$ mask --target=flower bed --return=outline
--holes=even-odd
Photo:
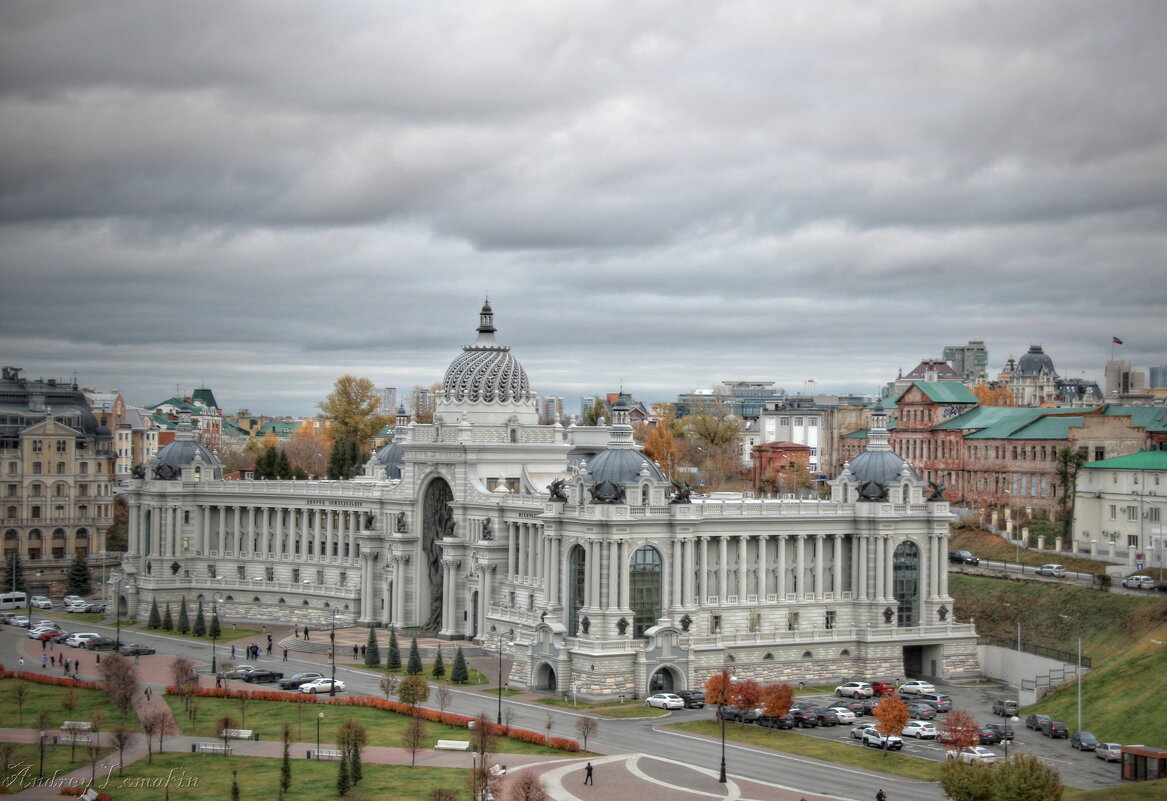
[[[0,666],[0,678],[16,678],[35,683],[54,686],[71,687],[82,689],[103,690],[103,686],[97,682],[86,680],[79,680],[62,676],[47,675],[28,671],[9,671]]]

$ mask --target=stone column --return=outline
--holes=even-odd
[[[670,604],[671,608],[680,609],[684,604],[682,592],[682,577],[684,573],[684,558],[682,550],[682,542],[679,540],[672,540],[672,591],[670,599]]]
[[[843,535],[839,533],[832,535],[834,548],[834,573],[832,590],[836,599],[841,599],[843,590]]]
[[[241,551],[242,537],[241,527],[242,525],[242,508],[238,505],[233,506],[233,533],[231,545],[231,549],[236,556]]]
[[[525,578],[530,577],[532,573],[532,561],[531,544],[528,527],[524,522],[516,525],[516,532],[518,539],[518,574]]]
[[[603,565],[599,541],[592,541],[587,560],[588,590],[590,596],[587,600],[585,605],[594,609],[600,606],[601,575]]]
[[[479,628],[480,640],[485,642],[488,636],[487,629],[487,621],[489,609],[492,602],[493,594],[493,576],[496,565],[490,564],[481,564],[480,569],[483,579],[483,597],[480,601],[479,607],[480,615],[480,624]]]
[[[704,604],[706,598],[710,595],[708,586],[709,580],[709,563],[708,559],[709,537],[700,537],[700,558],[698,588],[697,587],[698,598],[697,605],[699,606]]]
[[[629,609],[630,599],[630,588],[629,584],[630,564],[629,542],[625,540],[618,541],[618,556],[620,580],[619,605],[621,610],[625,610]]]
[[[776,579],[776,593],[780,602],[786,601],[787,590],[787,567],[786,554],[788,541],[788,537],[784,535],[779,535],[776,540],[777,554]]]
[[[935,556],[937,563],[940,578],[939,591],[940,598],[947,598],[949,594],[948,581],[947,556],[949,541],[949,537],[947,533],[942,533],[939,537],[938,550]]]
[[[806,586],[806,573],[805,544],[807,535],[803,534],[797,534],[796,559],[796,590],[799,599],[804,598],[808,595]]]
[[[760,535],[757,537],[758,543],[758,566],[757,589],[760,602],[765,602],[768,595],[768,542],[770,535]]]
[[[821,533],[815,535],[814,547],[815,551],[814,584],[814,597],[819,600],[822,600],[824,596],[824,586],[825,536]]]
[[[892,537],[886,537],[885,572],[885,587],[886,597],[890,600],[894,598],[894,559],[893,555],[896,544]]]
[[[870,600],[870,590],[868,578],[869,574],[869,534],[858,535],[857,572],[857,587],[858,597],[863,600]]]
[[[608,540],[606,544],[608,566],[609,572],[607,593],[604,605],[606,609],[618,609],[620,580],[619,541]]]
[[[736,537],[736,547],[738,559],[738,591],[739,603],[745,603],[748,592],[748,547],[749,537],[744,535]]]
[[[728,593],[728,536],[722,536],[718,538],[719,540],[719,574],[718,601],[719,605],[727,603]]]
[[[694,584],[695,568],[695,543],[693,537],[687,537],[683,543],[683,567],[684,571],[683,588],[683,596],[681,602],[681,607],[691,607],[696,605]]]
[[[875,558],[872,593],[875,600],[881,601],[886,599],[886,594],[884,586],[884,562],[886,551],[882,535],[872,535],[871,540],[871,548],[873,549]]]

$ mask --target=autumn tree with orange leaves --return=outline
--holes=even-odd
[[[899,696],[890,695],[884,697],[875,708],[873,714],[877,722],[876,729],[884,737],[885,753],[887,753],[886,749],[887,737],[901,735],[910,718],[907,704]]]
[[[982,406],[1009,407],[1016,405],[1016,400],[1011,390],[1004,385],[981,382],[972,388],[972,391]]]
[[[746,679],[732,683],[731,696],[732,704],[741,714],[740,722],[744,725],[745,715],[751,710],[759,706],[761,702],[762,692],[760,685],[754,679]]]
[[[761,693],[761,703],[763,711],[767,718],[772,720],[789,712],[792,706],[794,694],[791,685],[784,683],[770,683],[763,687]]]
[[[709,676],[705,682],[704,689],[707,704],[712,704],[719,707],[718,718],[722,717],[722,707],[730,705],[732,698],[732,684],[730,675],[728,670],[723,669],[719,672]]]
[[[954,750],[958,753],[979,744],[979,725],[972,714],[966,710],[960,709],[953,709],[946,714],[943,721],[940,725],[938,739],[950,750]]]

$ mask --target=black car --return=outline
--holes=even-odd
[[[795,726],[795,720],[791,713],[775,716],[764,716],[758,720],[759,725],[772,728],[783,729],[793,729]]]
[[[297,689],[303,684],[317,678],[323,678],[322,674],[314,672],[304,672],[294,674],[290,677],[278,680],[278,685],[281,689],[292,690]]]
[[[122,645],[118,650],[123,656],[132,656],[151,655],[156,653],[155,649],[145,645],[136,643]]]
[[[675,693],[685,701],[685,708],[704,708],[705,704],[705,697],[702,691],[679,691]]]
[[[1040,730],[1044,735],[1053,739],[1069,739],[1070,734],[1067,725],[1061,721],[1048,720],[1043,722]]]
[[[1034,713],[1028,716],[1025,721],[1025,724],[1028,729],[1036,730],[1040,730],[1043,724],[1051,720],[1051,718],[1047,715]]]
[[[794,726],[799,728],[812,727],[819,727],[819,718],[814,709],[794,708],[790,713]]]
[[[284,675],[282,672],[278,672],[263,668],[255,668],[247,673],[242,677],[244,682],[253,683],[273,683],[283,679]]]
[[[116,639],[105,637],[97,637],[86,642],[84,647],[89,650],[113,650],[118,647]]]
[[[978,729],[979,745],[994,745],[1001,742],[1001,738],[995,729],[989,726],[983,726]]]
[[[966,550],[955,550],[948,552],[948,560],[950,563],[974,565],[979,565],[979,558],[975,556],[970,552]]]
[[[1003,741],[1012,742],[1014,738],[1014,731],[1012,727],[1004,723],[990,723],[984,727],[993,730],[996,734],[999,742]]]
[[[820,726],[835,726],[839,724],[839,719],[835,712],[828,708],[817,708],[809,711],[816,715]]]

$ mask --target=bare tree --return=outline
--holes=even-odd
[[[224,745],[224,755],[226,755],[230,737],[230,731],[239,728],[238,721],[229,715],[224,715],[217,720],[216,724],[220,737],[223,741]]]
[[[451,699],[451,692],[448,685],[440,684],[435,691],[435,698],[439,706],[440,714],[444,716],[445,710]]]
[[[417,751],[421,749],[426,739],[426,729],[424,720],[419,716],[415,714],[410,716],[407,726],[403,735],[403,743],[405,748],[410,751],[411,757],[411,767],[415,766],[415,760]]]
[[[176,733],[174,721],[169,709],[156,708],[147,710],[140,715],[140,722],[142,729],[146,736],[148,751],[148,763],[152,765],[152,738],[156,736],[158,740],[157,750],[161,752],[164,735]]]
[[[102,749],[95,736],[85,749],[87,759],[91,762],[91,787],[96,781],[96,764],[102,753]]]
[[[12,690],[12,697],[16,702],[18,706],[18,722],[22,727],[23,717],[23,706],[27,703],[30,692],[28,684],[23,681],[17,681]]]
[[[577,734],[581,737],[584,751],[587,751],[587,741],[589,736],[595,733],[599,729],[598,721],[595,717],[586,715],[577,719],[576,724],[576,728]]]
[[[198,685],[198,675],[192,661],[184,657],[177,657],[171,665],[172,680],[184,701],[184,709],[189,710],[190,704]]]
[[[124,767],[124,749],[132,743],[136,737],[136,733],[123,723],[119,723],[112,731],[112,740],[119,753],[119,776],[123,775]]]
[[[17,746],[13,743],[0,743],[0,771],[2,771],[2,778],[0,778],[0,787],[9,788],[8,777],[10,766],[15,764],[14,759]]]
[[[547,713],[547,716],[545,728],[547,733],[545,742],[549,744],[551,733],[554,723],[551,713]]]
[[[485,711],[474,718],[474,725],[471,731],[471,748],[479,757],[478,762],[483,765],[487,760],[489,755],[495,752],[495,740],[494,725],[490,717]]]
[[[73,713],[76,709],[79,701],[77,692],[74,687],[69,687],[62,696],[60,702],[62,707],[66,714],[67,719],[72,719]],[[71,737],[70,742],[71,747],[70,758],[71,763],[74,759],[75,753],[76,737]]]
[[[111,654],[100,664],[99,675],[109,699],[122,716],[123,720],[127,720],[133,705],[133,700],[137,692],[139,684],[136,668],[132,662],[118,654]]]
[[[539,776],[531,771],[523,771],[515,777],[509,785],[508,801],[548,801],[548,797],[545,785]]]
[[[509,735],[510,727],[511,729],[513,723],[518,716],[518,711],[511,707],[507,707],[503,713],[503,721],[505,729],[505,733]]]
[[[250,700],[246,695],[242,695],[236,700],[238,700],[241,718],[238,728],[244,728],[246,725],[246,712],[250,702]]]
[[[438,788],[431,791],[428,801],[457,801],[457,795],[451,790],[442,788]]]
[[[399,688],[400,681],[399,677],[391,675],[386,675],[380,679],[379,686],[387,701],[392,696],[397,695]]]

